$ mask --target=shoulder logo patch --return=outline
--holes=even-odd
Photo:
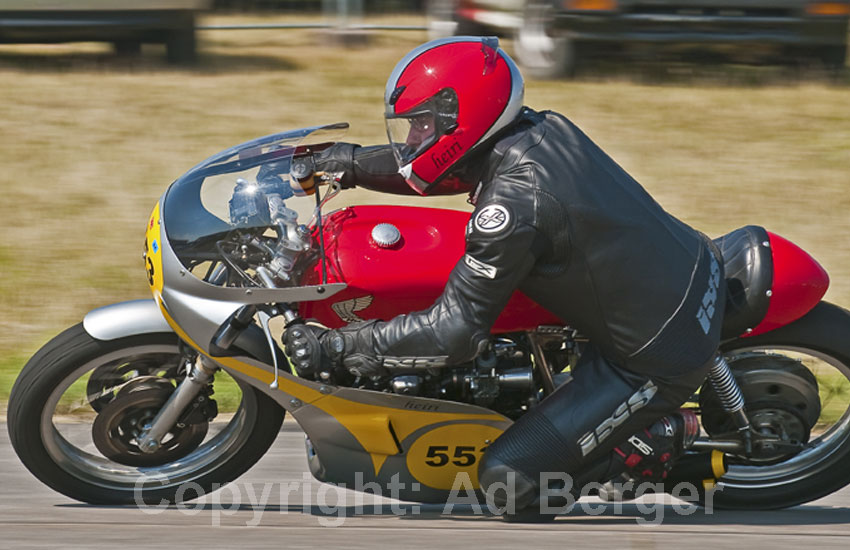
[[[474,226],[477,231],[487,234],[493,234],[502,231],[508,227],[511,220],[510,212],[507,208],[499,204],[492,204],[486,206],[477,213],[474,219]]]

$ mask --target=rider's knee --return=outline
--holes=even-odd
[[[490,501],[498,507],[505,507],[511,504],[517,509],[522,509],[533,503],[539,494],[539,487],[537,481],[530,476],[508,465],[495,453],[489,452],[484,455],[480,464],[478,474],[480,487]]]

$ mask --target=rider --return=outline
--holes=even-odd
[[[390,76],[385,92],[386,122],[391,146],[362,147],[339,143],[319,156],[316,169],[339,173],[343,187],[360,186],[387,192],[430,195],[468,192],[475,208],[466,230],[466,253],[453,269],[443,293],[429,309],[382,321],[359,323],[306,338],[287,330],[285,338],[289,354],[300,348],[301,361],[321,359],[341,365],[357,376],[381,376],[413,368],[427,369],[467,362],[487,349],[492,325],[515,290],[521,291],[591,339],[570,380],[524,415],[490,446],[479,467],[479,479],[483,489],[514,479],[516,510],[533,504],[541,489],[541,472],[565,472],[586,481],[606,481],[625,471],[637,480],[661,480],[685,437],[694,437],[695,424],[676,410],[703,382],[718,344],[724,297],[719,253],[709,239],[664,211],[647,192],[566,117],[550,111],[537,112],[523,106],[523,80],[516,66],[492,38],[456,37],[422,44],[400,61]]]

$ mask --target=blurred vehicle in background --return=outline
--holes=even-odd
[[[158,43],[166,45],[169,62],[182,63],[194,61],[196,55],[195,16],[198,11],[209,7],[210,0],[91,0],[0,0],[0,43],[51,43],[101,41],[111,42],[118,53],[126,54],[139,53],[142,43]]]
[[[523,0],[429,0],[426,4],[427,13],[429,17],[428,30],[430,39],[441,38],[454,35],[489,35],[512,36],[520,26],[522,9],[524,4]]]
[[[660,54],[712,53],[743,60],[815,61],[831,69],[844,68],[847,56],[847,41],[850,0],[809,1],[805,0],[431,0],[429,31],[436,35],[489,33],[514,36],[514,53],[527,74],[540,78],[572,75],[578,62],[584,58],[602,55],[619,58],[656,56]]]

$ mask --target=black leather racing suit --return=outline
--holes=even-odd
[[[593,344],[573,373],[574,378],[526,414],[490,446],[479,471],[482,487],[505,480],[508,471],[518,472],[518,491],[533,499],[541,472],[580,473],[620,442],[682,404],[701,383],[718,344],[724,294],[719,256],[708,238],[665,212],[647,192],[570,121],[554,112],[526,111],[495,143],[466,164],[467,176],[480,182],[472,200],[476,207],[467,228],[465,254],[452,271],[444,292],[428,310],[344,329],[348,364],[378,361],[385,367],[411,364],[414,357],[425,367],[469,360],[486,346],[491,326],[516,288],[584,334]],[[356,156],[360,165],[347,182],[388,191],[399,190],[391,170],[377,168],[389,154],[387,149],[371,148]]]

